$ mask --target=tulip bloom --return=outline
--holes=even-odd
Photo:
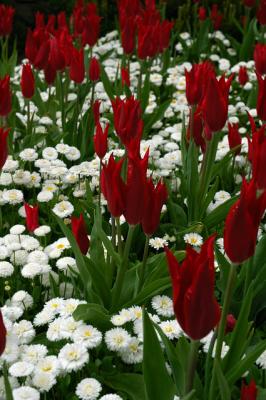
[[[173,302],[176,318],[182,328],[187,335],[194,340],[199,340],[206,336],[219,322],[221,314],[220,307],[214,295],[215,278],[214,259],[214,250],[213,248],[215,236],[213,235],[206,240],[201,249],[200,253],[196,252],[193,248],[188,247],[186,251],[186,257],[181,267],[173,254],[168,248],[165,249],[170,273],[172,281],[173,291]]]
[[[71,216],[71,222],[72,232],[76,240],[82,254],[86,255],[88,251],[90,243],[87,232],[87,230],[83,214],[79,214],[81,215],[78,217]]]
[[[214,70],[212,64],[208,61],[198,64],[193,64],[193,65],[190,71],[185,70],[186,86],[186,93],[187,101],[189,105],[194,105],[199,103],[202,97],[204,89],[206,85],[206,80],[208,80],[211,75],[214,75]]]
[[[38,205],[36,206],[30,206],[29,204],[25,203],[24,206],[26,214],[26,225],[29,232],[33,232],[35,229],[39,227],[39,209]]]
[[[167,190],[165,184],[160,180],[156,187],[155,187],[151,179],[147,180],[145,193],[143,214],[141,222],[142,228],[146,235],[151,235],[155,232],[159,225],[160,219],[161,210],[163,205],[167,199]]]
[[[127,20],[126,24],[124,24],[123,28],[121,31],[121,43],[125,54],[129,55],[133,53],[135,48],[136,30],[136,28],[135,17],[128,17]]]
[[[126,86],[130,87],[130,78],[128,69],[124,68],[121,68],[121,76],[122,86],[126,85]]]
[[[26,99],[30,99],[33,97],[35,88],[35,81],[31,66],[28,62],[27,64],[23,64],[22,71],[21,81],[20,82],[22,94]]]
[[[266,0],[260,0],[256,15],[259,23],[262,25],[266,25]]]
[[[211,132],[215,132],[221,130],[224,126],[226,122],[228,111],[228,101],[229,91],[233,75],[226,81],[223,75],[218,81],[213,74],[209,78],[202,103],[201,102],[201,107],[203,118],[205,123],[208,127]]]
[[[249,384],[247,385],[246,386],[244,382],[242,383],[241,392],[241,399],[239,400],[256,400],[257,398],[257,391],[256,384],[254,380],[251,380]]]
[[[238,123],[228,123],[228,140],[230,149],[233,150],[236,155],[240,153],[241,149],[241,145],[242,139],[238,129],[239,128]]]
[[[72,57],[70,65],[69,74],[70,79],[74,81],[75,83],[79,84],[83,82],[85,75],[84,57],[84,53],[83,49],[78,50],[74,47],[73,46],[72,53]]]
[[[89,77],[92,82],[95,82],[99,80],[100,74],[100,66],[99,62],[96,57],[92,57],[91,61],[90,59],[89,72]]]
[[[12,102],[12,96],[10,88],[10,77],[11,76],[7,75],[2,79],[0,79],[0,116],[5,117],[11,112]]]
[[[266,207],[266,191],[258,197],[255,182],[253,180],[248,183],[244,180],[243,180],[240,197],[230,209],[225,221],[224,238],[224,246],[226,254],[233,263],[242,263],[253,255],[255,250],[259,225]]]
[[[238,78],[238,80],[241,86],[243,86],[249,81],[249,77],[247,72],[247,68],[245,66],[241,66],[239,69]]]
[[[4,130],[4,128],[0,128],[0,171],[5,163],[8,155],[8,150],[7,139],[10,129]]]
[[[255,46],[254,53],[253,55],[255,64],[256,72],[261,75],[265,74],[266,72],[266,45],[261,43],[257,43]]]
[[[94,119],[94,123],[96,126],[98,122],[99,124],[100,112],[100,106],[101,102],[98,100],[96,100],[93,105],[93,113]]]
[[[256,2],[256,0],[243,0],[243,5],[247,7],[251,7],[255,6]]]
[[[198,17],[200,21],[202,21],[206,20],[206,8],[202,6],[200,8],[199,6],[198,13]]]
[[[258,85],[258,90],[257,105],[256,110],[257,108],[257,113],[259,117],[262,121],[266,121],[266,77],[263,79],[261,75],[257,73]]]
[[[13,7],[7,6],[3,4],[0,4],[0,37],[3,36],[9,36],[12,31],[13,23],[13,19],[15,11],[15,10]]]
[[[94,146],[95,152],[101,160],[104,157],[107,151],[107,141],[108,136],[109,124],[107,124],[104,130],[103,132],[103,130],[100,123],[98,122],[96,125],[96,131],[94,137]]]
[[[3,318],[1,310],[0,311],[0,356],[1,356],[5,349],[6,343],[6,335],[7,333],[6,328],[4,324]]]
[[[253,148],[251,149],[252,155],[251,159],[252,165],[252,176],[257,186],[257,188],[262,190],[266,189],[266,176],[265,172],[266,166],[266,143],[265,126],[262,126],[259,130],[254,132],[253,134],[251,146]]]
[[[109,158],[108,163],[102,165],[101,182],[101,190],[107,202],[108,209],[113,217],[119,217],[123,214],[125,207],[125,184],[121,177],[121,171],[124,159],[122,159],[117,162],[114,159],[112,153]]]

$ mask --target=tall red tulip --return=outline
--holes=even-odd
[[[218,30],[220,28],[223,18],[223,14],[221,14],[218,10],[218,6],[217,4],[213,4],[212,6],[211,13],[210,17],[213,24],[214,30]]]
[[[74,47],[73,46],[72,53],[72,57],[70,65],[69,73],[70,79],[74,81],[75,83],[79,84],[83,82],[85,75],[84,57],[84,53],[83,48],[79,50]]]
[[[261,75],[265,74],[266,72],[266,44],[258,43],[255,46],[253,56],[254,58],[256,71]]]
[[[34,206],[29,205],[28,203],[24,203],[24,206],[26,214],[26,225],[29,232],[33,232],[35,229],[39,227],[39,209],[38,205]]]
[[[122,30],[121,31],[121,43],[125,54],[129,55],[133,53],[135,48],[136,36],[136,26],[135,17],[129,17],[124,25]]]
[[[258,116],[262,121],[266,121],[266,77],[264,78],[259,74],[257,72],[258,86],[258,90],[257,105],[256,107]]]
[[[5,129],[0,127],[0,171],[5,163],[8,155],[8,150],[7,139],[10,129]]]
[[[88,251],[90,243],[88,236],[87,230],[83,214],[79,214],[81,215],[78,217],[71,216],[71,222],[72,232],[76,240],[82,254],[86,255]]]
[[[206,8],[202,6],[200,8],[199,6],[198,13],[198,17],[200,21],[202,21],[206,20]]]
[[[22,70],[21,81],[20,80],[21,90],[23,95],[26,99],[30,99],[33,97],[35,89],[35,81],[33,72],[30,64],[28,62],[27,64],[23,64]]]
[[[121,171],[124,159],[122,159],[117,162],[114,159],[112,153],[107,164],[103,163],[102,167],[101,180],[101,190],[107,202],[108,209],[113,217],[119,217],[123,214],[125,207],[125,184],[121,177]]]
[[[99,80],[100,74],[100,66],[99,62],[96,57],[92,57],[90,61],[89,70],[89,77],[92,82],[95,82]]]
[[[262,126],[259,130],[255,131],[252,136],[252,143],[250,144],[252,148],[251,150],[252,158],[251,163],[252,161],[252,176],[255,182],[258,189],[262,190],[266,189],[266,176],[265,172],[266,168],[266,143],[265,126]]]
[[[229,91],[233,75],[226,81],[223,75],[219,80],[213,75],[211,75],[208,80],[207,86],[206,88],[201,106],[203,118],[205,123],[211,132],[215,132],[221,130],[225,125],[228,113],[228,101]]]
[[[143,215],[141,221],[142,229],[146,235],[151,235],[155,232],[159,225],[160,219],[161,210],[163,205],[167,199],[167,190],[165,185],[161,180],[155,187],[151,179],[146,181],[146,186],[144,202]]]
[[[235,154],[239,154],[241,150],[241,145],[242,139],[238,129],[239,127],[238,123],[228,123],[228,140],[230,149],[234,151]]]
[[[1,356],[5,349],[6,343],[6,335],[7,333],[6,328],[4,324],[3,318],[1,310],[0,311],[0,356]]]
[[[247,68],[245,66],[241,66],[239,69],[238,76],[238,80],[241,86],[243,86],[249,81],[249,77],[247,72]]]
[[[224,236],[224,246],[226,254],[233,263],[242,263],[253,255],[255,250],[259,225],[266,207],[266,191],[257,198],[257,189],[254,180],[250,181],[248,184],[246,180],[243,180],[240,197],[230,209],[225,221]]]
[[[3,4],[0,4],[0,37],[3,36],[9,36],[12,31],[13,25],[13,19],[15,11],[15,10],[13,7],[7,6]]]
[[[256,0],[243,0],[243,5],[247,7],[251,7],[250,8],[254,6],[255,6],[256,2]]]
[[[167,248],[165,249],[170,273],[172,281],[173,293],[173,301],[176,318],[185,333],[194,340],[199,340],[206,336],[219,322],[221,313],[219,305],[214,295],[215,278],[214,259],[214,241],[215,237],[211,235],[204,243],[199,253],[189,246],[186,251],[186,257],[181,266],[180,266],[173,253]]]
[[[122,66],[121,71],[121,76],[122,86],[126,85],[126,86],[130,87],[130,77],[129,72],[127,68],[123,68]]]
[[[104,130],[104,132],[100,123],[100,122],[97,122],[96,126],[96,130],[94,136],[94,146],[95,152],[101,160],[104,157],[107,151],[108,132],[109,128],[109,124],[107,124]]]
[[[5,117],[11,112],[12,104],[12,96],[10,86],[10,77],[11,76],[7,75],[2,79],[0,79],[0,116]]]
[[[248,385],[246,385],[243,381],[241,389],[241,399],[239,400],[256,400],[257,398],[257,393],[256,382],[252,379]]]
[[[266,0],[260,0],[256,15],[259,23],[262,25],[266,25]]]

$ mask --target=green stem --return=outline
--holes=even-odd
[[[223,342],[225,334],[226,322],[227,317],[232,297],[234,285],[236,277],[236,270],[237,264],[231,263],[230,268],[225,294],[221,318],[218,329],[218,334],[216,346],[215,357],[214,362],[220,361]],[[213,370],[210,391],[209,400],[215,400],[215,379],[214,368]]]
[[[244,264],[246,264],[245,267],[246,271],[244,289],[244,295],[246,295],[249,287],[252,276],[253,257],[250,257],[248,261]]]
[[[27,134],[30,135],[31,133],[31,128],[30,124],[31,126],[30,113],[30,101],[31,100],[27,99]]]
[[[61,113],[62,125],[63,133],[65,133],[66,122],[65,113],[65,108],[64,93],[63,76],[62,71],[59,76],[60,88],[60,95],[61,109]]]
[[[3,365],[3,370],[4,380],[6,400],[13,400],[12,390],[11,387],[8,377],[8,372],[7,367],[5,362]]]
[[[101,182],[102,166],[102,160],[100,160],[99,173],[99,197],[98,199],[99,209],[101,213]]]
[[[197,340],[191,340],[190,349],[190,351],[188,363],[188,369],[186,378],[185,395],[186,395],[192,391],[193,387],[193,383],[196,370],[197,361],[198,357],[198,348],[200,344],[201,343]]]
[[[210,372],[212,357],[214,346],[217,337],[217,333],[215,330],[211,339],[207,355],[205,365],[204,387],[204,399],[207,399],[208,395],[209,384],[210,378]]]
[[[118,251],[120,256],[122,257],[123,250],[122,245],[122,237],[121,232],[120,219],[118,216],[116,219],[115,217],[117,231],[118,245]]]
[[[131,225],[130,224],[128,231],[126,242],[124,250],[123,259],[120,267],[118,271],[116,279],[113,290],[113,302],[112,306],[116,308],[119,303],[119,300],[122,290],[125,275],[127,270],[131,245],[135,226]]]
[[[149,247],[149,243],[150,235],[146,235],[145,248],[144,246],[143,258],[141,266],[139,276],[138,291],[139,293],[142,287],[144,282],[146,265],[148,257]]]

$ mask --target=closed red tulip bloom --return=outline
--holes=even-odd
[[[259,23],[262,25],[266,25],[266,0],[260,0],[256,15]]]
[[[38,48],[36,56],[33,63],[34,67],[39,70],[45,69],[48,63],[50,51],[50,41],[49,39],[45,39],[40,45],[40,47]]]
[[[254,254],[256,245],[258,231],[260,222],[266,207],[266,191],[257,198],[257,189],[254,180],[247,183],[246,180],[243,180],[240,197],[230,209],[225,221],[224,236],[224,246],[226,254],[233,263],[240,264],[249,258]]]
[[[257,398],[257,390],[255,380],[254,382],[253,378],[247,386],[243,381],[241,389],[241,399],[239,400],[256,400]]]
[[[89,72],[89,77],[92,82],[95,82],[99,80],[100,74],[100,66],[99,62],[96,57],[92,57],[91,61],[90,59]]]
[[[257,113],[258,117],[263,121],[266,121],[266,77],[264,78],[259,74],[257,73],[258,84],[258,88],[257,107],[256,105]]]
[[[85,75],[84,57],[84,53],[83,49],[78,50],[74,47],[73,46],[72,53],[72,57],[70,65],[69,74],[70,79],[76,83],[79,84],[83,82]]]
[[[147,189],[146,184],[146,177],[148,161],[149,153],[148,149],[143,159],[137,157],[128,159],[128,166],[126,186],[125,195],[125,205],[124,216],[129,225],[135,225],[141,222],[144,214],[144,204],[145,202]]]
[[[136,34],[136,27],[135,16],[132,16],[127,18],[126,22],[123,26],[122,30],[121,31],[121,43],[125,54],[129,55],[133,53],[135,48]]]
[[[249,77],[247,72],[247,68],[245,66],[241,66],[239,69],[238,78],[238,80],[241,86],[243,86],[249,81]]]
[[[12,31],[13,25],[13,19],[15,11],[15,10],[13,7],[7,6],[3,4],[0,4],[0,37],[3,36],[9,36]]]
[[[258,43],[255,46],[253,55],[255,64],[256,72],[262,75],[266,73],[266,44]]]
[[[81,215],[78,217],[71,216],[71,222],[72,232],[76,240],[82,254],[86,255],[88,251],[90,243],[88,236],[87,230],[83,214],[79,214]]]
[[[256,2],[256,0],[243,0],[243,5],[247,7],[251,7],[255,6]]]
[[[206,141],[203,135],[203,123],[199,106],[198,106],[196,110],[193,115],[193,125],[192,123],[193,131],[192,133],[194,141],[196,145],[201,147],[202,152],[205,152],[206,148]],[[191,126],[192,112],[190,111],[189,121],[187,129],[187,134],[186,136],[188,141],[190,140],[191,132]]]
[[[0,172],[7,159],[8,153],[8,149],[7,140],[10,129],[5,129],[0,127]]]
[[[215,278],[214,259],[214,250],[213,248],[215,236],[210,236],[204,243],[199,253],[189,246],[186,251],[186,257],[181,266],[180,266],[173,253],[167,248],[165,249],[170,273],[172,281],[173,293],[173,303],[176,318],[182,328],[187,335],[194,340],[199,340],[206,336],[210,331],[216,327],[219,322],[221,313],[219,305],[214,295]]]
[[[94,123],[96,126],[98,122],[99,124],[100,112],[100,106],[101,102],[99,100],[95,100],[94,104],[93,105],[93,113],[94,119]]]
[[[204,90],[210,76],[214,75],[214,71],[213,67],[211,63],[207,61],[199,64],[193,64],[193,65],[190,71],[185,70],[186,86],[186,93],[187,101],[189,105],[195,105],[199,103],[202,98]]]
[[[95,152],[101,160],[104,157],[107,151],[108,137],[109,124],[107,124],[104,130],[103,132],[103,130],[100,123],[98,122],[96,126],[96,130],[94,136],[94,146]]]
[[[127,68],[121,68],[121,76],[122,86],[126,85],[126,86],[130,87],[130,78],[129,73]]]
[[[155,186],[150,178],[146,183],[146,188],[145,193],[143,214],[141,222],[142,228],[146,235],[152,235],[157,229],[159,225],[162,207],[165,203],[167,199],[167,190],[165,184],[161,181]]]
[[[39,209],[38,205],[34,206],[32,206],[27,203],[25,203],[24,206],[26,214],[26,225],[29,232],[33,232],[35,229],[39,227]]]
[[[211,13],[210,17],[213,24],[214,30],[218,30],[220,28],[223,18],[223,14],[221,14],[218,10],[218,6],[217,4],[213,4],[212,6]]]
[[[234,314],[228,314],[226,319],[226,323],[225,334],[229,333],[233,331],[237,321],[236,320],[234,316],[232,315]]]
[[[200,8],[199,6],[198,13],[198,17],[200,21],[202,21],[206,20],[206,8],[202,6]]]
[[[211,132],[215,132],[221,130],[224,126],[226,122],[228,113],[228,101],[229,91],[233,75],[226,81],[223,75],[219,80],[212,74],[209,78],[202,103],[201,104],[202,113],[205,124],[206,124]]]
[[[235,154],[239,154],[241,150],[241,145],[242,139],[238,129],[239,127],[238,123],[228,123],[228,140],[230,149],[234,151]]]
[[[20,80],[21,90],[23,95],[26,99],[30,99],[33,97],[35,89],[35,81],[33,72],[30,64],[28,62],[27,64],[23,64],[22,71],[21,82]]]
[[[0,116],[5,117],[11,112],[12,104],[12,96],[10,86],[10,77],[11,76],[7,75],[2,79],[0,79]]]
[[[100,21],[101,19],[96,13],[92,13],[92,14],[85,17],[83,26],[82,37],[82,43],[84,47],[87,43],[90,47],[93,47],[97,42],[99,36],[100,30]]]
[[[6,335],[7,333],[6,328],[4,324],[3,318],[1,310],[0,311],[0,356],[1,356],[5,349],[6,345]]]
[[[107,206],[109,211],[113,217],[119,217],[123,214],[125,207],[125,184],[121,177],[121,171],[124,159],[122,159],[117,162],[114,159],[112,153],[109,158],[108,163],[102,165],[101,182],[101,190],[104,196],[107,201]]]
[[[252,158],[251,160],[252,164],[252,176],[255,182],[258,189],[262,190],[266,189],[266,176],[265,172],[266,168],[266,143],[265,126],[262,126],[259,130],[254,132],[252,138],[252,143],[250,144],[252,148],[251,150]]]
[[[121,141],[125,146],[130,142],[132,138],[140,137],[142,135],[143,129],[142,111],[141,110],[140,102],[132,96],[129,98],[123,100],[117,97],[116,99],[112,101],[112,105],[114,114],[114,124],[115,130]]]

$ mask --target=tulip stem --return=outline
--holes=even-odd
[[[117,230],[117,235],[118,249],[119,255],[122,256],[123,249],[122,246],[122,237],[121,233],[120,218],[118,217],[116,218],[115,218]]]
[[[198,357],[198,348],[200,344],[201,343],[197,340],[192,340],[191,338],[190,351],[188,363],[188,367],[186,381],[185,394],[186,394],[190,393],[193,388],[193,383],[196,370],[197,361]]]
[[[210,371],[212,356],[215,342],[217,338],[217,334],[216,330],[215,330],[212,336],[209,347],[206,359],[205,366],[204,386],[204,399],[207,399],[208,395],[209,381],[210,375]]]
[[[26,100],[27,104],[27,134],[29,135],[31,134],[30,123],[31,123],[30,118],[30,100],[28,99]]]
[[[5,362],[4,361],[3,368],[4,381],[5,391],[5,396],[6,400],[13,400],[12,390],[11,387],[8,377],[8,372],[7,367]]]
[[[226,321],[232,297],[234,285],[236,277],[236,270],[237,264],[231,263],[230,265],[230,269],[228,278],[227,283],[222,310],[222,314],[218,328],[218,333],[216,347],[214,363],[220,362],[222,348],[225,332],[226,325]],[[215,374],[213,369],[210,391],[209,400],[214,400],[215,392]]]
[[[119,301],[123,285],[125,275],[127,270],[129,258],[129,256],[132,240],[135,227],[134,225],[129,225],[129,227],[126,241],[123,256],[122,262],[117,274],[116,280],[113,289],[113,300],[112,305],[113,307],[117,307],[119,305]]]
[[[246,271],[244,289],[244,294],[245,296],[247,292],[250,284],[252,274],[253,258],[254,257],[250,257],[248,261],[246,263],[245,267]]]
[[[143,254],[143,258],[141,266],[139,275],[138,290],[139,293],[143,285],[145,276],[146,265],[148,257],[149,249],[149,243],[150,235],[146,235],[145,245]]]
[[[64,92],[63,77],[61,72],[59,76],[60,92],[60,96],[61,108],[61,112],[62,128],[64,134],[65,132],[65,109],[64,102]]]

